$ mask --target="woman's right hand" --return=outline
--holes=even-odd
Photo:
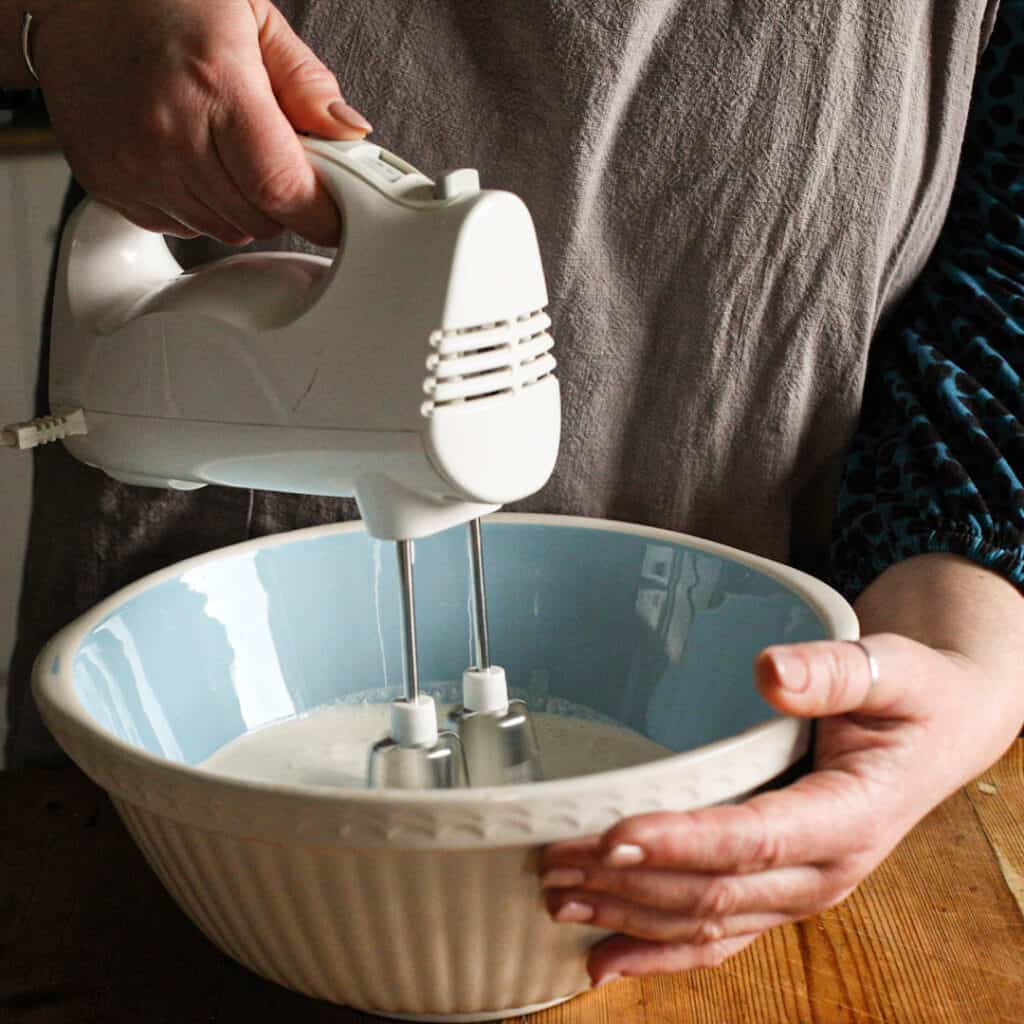
[[[38,4],[31,40],[33,58],[57,137],[77,179],[89,193],[146,229],[184,237],[206,234],[231,245],[272,237],[287,227],[320,245],[336,245],[340,227],[336,208],[319,183],[295,130],[339,140],[363,138],[371,126],[344,101],[335,77],[294,33],[270,0],[52,0]]]

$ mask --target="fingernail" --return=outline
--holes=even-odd
[[[335,100],[328,107],[328,113],[337,121],[351,128],[368,133],[373,130],[369,121],[357,111],[342,100]]]
[[[582,885],[586,877],[584,871],[574,868],[556,868],[545,872],[541,877],[540,882],[542,889],[573,888]]]
[[[597,981],[592,983],[591,989],[597,989],[621,979],[622,975],[620,973],[614,972],[603,976]]]
[[[595,915],[594,907],[586,903],[578,901],[569,901],[561,906],[554,916],[555,920],[561,923],[585,923],[591,921]]]
[[[809,675],[802,660],[782,651],[772,652],[772,661],[779,683],[783,688],[792,692],[802,692],[807,689],[809,682]]]
[[[604,859],[605,864],[612,867],[627,867],[639,865],[645,861],[647,856],[646,851],[637,844],[618,844],[611,849]]]

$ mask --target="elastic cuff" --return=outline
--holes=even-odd
[[[901,537],[899,551],[892,558],[882,557],[875,551],[860,557],[847,560],[847,564],[833,569],[831,584],[852,603],[876,578],[893,565],[917,555],[932,553],[944,553],[960,555],[999,574],[1024,593],[1024,548],[1018,543],[1010,544],[1002,543],[999,536],[984,535],[966,525]],[[1016,529],[1005,531],[1016,535],[1014,540],[1019,540]]]

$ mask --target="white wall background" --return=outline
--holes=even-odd
[[[70,175],[61,155],[53,153],[21,154],[0,151],[0,424],[28,419],[32,416],[41,322],[50,258],[56,234],[62,196]],[[3,710],[7,667],[13,647],[18,594],[28,526],[31,479],[31,456],[0,448],[0,734],[4,730]]]

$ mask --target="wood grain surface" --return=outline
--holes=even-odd
[[[821,916],[768,934],[720,968],[660,978],[622,981],[528,1019],[534,1024],[825,1024],[876,1022],[890,1024],[1020,1024],[1024,1019],[1024,743],[1019,742],[997,766],[934,811],[851,898]],[[105,796],[72,769],[0,776],[0,1022],[35,1024],[354,1024],[379,1018],[304,998],[260,979],[215,950],[167,897],[127,836]]]

